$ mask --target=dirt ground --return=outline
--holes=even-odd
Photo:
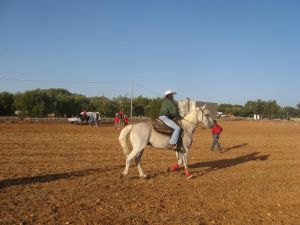
[[[95,127],[63,124],[0,124],[0,224],[136,224],[247,224],[272,224],[293,225],[300,224],[300,123],[275,121],[220,121],[220,125],[224,128],[220,141],[223,148],[223,152],[209,150],[212,140],[209,130],[198,127],[194,135],[194,140],[189,156],[191,172],[194,176],[192,180],[186,180],[182,170],[175,172],[165,172],[168,167],[176,162],[175,153],[170,150],[163,150],[147,147],[143,156],[142,165],[145,172],[150,175],[150,179],[140,179],[135,166],[130,167],[128,178],[119,178],[125,164],[125,158],[118,142],[119,131],[110,126]]]

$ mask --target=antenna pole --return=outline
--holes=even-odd
[[[134,117],[133,116],[133,82],[132,80],[131,87],[131,107],[130,118]]]

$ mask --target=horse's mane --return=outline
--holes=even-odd
[[[200,109],[201,108],[197,107],[196,108],[192,110],[188,113],[186,115],[185,114],[183,118],[189,117],[189,116],[193,114],[193,113],[198,111],[199,113]]]

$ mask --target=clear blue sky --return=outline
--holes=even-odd
[[[276,100],[282,106],[295,106],[300,100],[300,0],[275,0],[227,1],[193,0],[188,1],[164,0],[151,1],[141,0],[97,0],[93,1],[73,0],[0,0],[0,91],[21,92],[37,88],[65,88],[72,92],[79,93],[89,96],[99,96],[104,95],[108,97],[130,94],[132,79],[134,83],[134,96],[141,95],[151,97],[162,95],[166,89],[175,89],[178,93],[176,99],[189,98],[220,103],[244,104],[249,100]],[[89,82],[99,82],[94,84]]]

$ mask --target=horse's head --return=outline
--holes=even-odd
[[[214,123],[213,120],[210,115],[210,111],[207,107],[206,109],[206,105],[203,106],[196,109],[199,111],[198,116],[198,122],[202,122],[203,124],[209,128],[211,128],[212,127]]]

